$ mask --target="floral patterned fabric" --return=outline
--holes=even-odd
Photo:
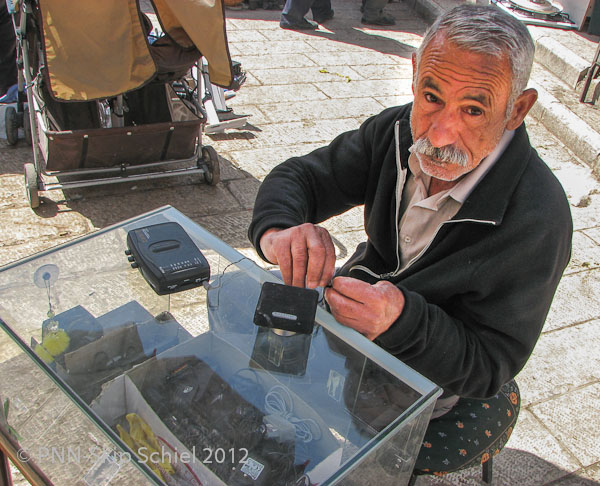
[[[479,464],[483,464],[503,448],[511,434],[520,409],[520,397],[519,390],[514,379],[503,386],[498,394],[486,400],[461,398],[450,412],[430,422],[414,469],[414,475],[432,474],[438,476]]]

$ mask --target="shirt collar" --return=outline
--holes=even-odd
[[[514,130],[505,130],[499,142],[489,155],[485,157],[477,167],[468,173],[453,187],[447,191],[444,197],[451,197],[462,205],[477,185],[498,160],[514,136]],[[422,172],[417,157],[409,156],[408,164],[411,172],[415,178],[421,180],[427,189],[430,183],[431,177]]]

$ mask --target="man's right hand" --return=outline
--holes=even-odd
[[[330,235],[326,229],[309,223],[285,229],[277,228],[271,228],[264,233],[260,240],[260,247],[264,255],[271,263],[278,264],[285,284],[300,287],[314,288],[318,286],[327,286],[333,277],[335,269],[335,249]]]

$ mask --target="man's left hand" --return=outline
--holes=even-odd
[[[349,277],[336,277],[333,281],[332,287],[326,289],[325,296],[333,315],[337,321],[356,330],[372,340],[387,330],[398,318],[403,311],[405,299],[403,293],[394,285],[387,281],[380,281],[373,285],[360,280]]]

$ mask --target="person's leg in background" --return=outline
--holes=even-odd
[[[363,15],[360,23],[366,24],[387,26],[385,25],[394,25],[395,21],[394,17],[388,14],[383,11],[389,0],[362,0],[362,8]]]
[[[17,84],[16,47],[16,38],[11,16],[8,12],[5,0],[0,0],[0,98],[13,86]],[[4,102],[10,102],[10,100],[4,100]],[[15,102],[16,100],[16,91],[15,93]]]
[[[282,12],[280,22],[280,27],[285,29],[300,30],[314,30],[318,28],[318,24],[308,20],[305,17],[315,0],[287,0]]]
[[[311,9],[314,21],[318,22],[319,24],[327,21],[333,18],[334,12],[331,6],[331,0],[315,0],[312,5]]]

